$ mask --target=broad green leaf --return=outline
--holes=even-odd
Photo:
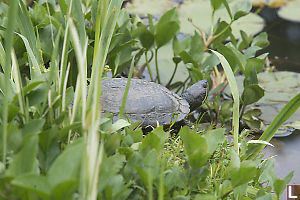
[[[67,147],[56,159],[51,166],[47,174],[48,180],[50,184],[54,187],[58,184],[66,181],[79,179],[79,173],[81,164],[81,160],[83,155],[84,149],[84,145],[83,140],[79,140],[72,144]]]
[[[207,152],[212,155],[217,148],[220,143],[224,142],[225,138],[224,133],[225,133],[225,129],[221,128],[219,129],[211,130],[207,132],[204,136],[207,142]]]
[[[205,165],[209,156],[208,149],[208,145],[206,139],[197,133],[191,130],[186,126],[185,126],[180,130],[179,134],[181,138],[183,141],[184,146],[184,150],[188,158],[189,163],[192,168],[197,169]]]
[[[29,134],[30,134],[34,135],[40,133],[42,129],[44,124],[45,124],[45,119],[34,119],[32,120],[31,120],[26,124],[25,125],[22,129],[22,135],[25,136]]]
[[[187,41],[190,41],[190,48],[189,53],[195,61],[199,63],[202,62],[204,55],[204,46],[205,46],[203,41],[200,35],[195,30],[195,32],[191,39]]]
[[[47,96],[49,91],[49,86],[46,82],[44,83],[39,85],[36,89],[31,91],[27,96],[27,97],[29,101],[29,105],[32,106],[36,106],[43,102],[45,102],[47,100]]]
[[[185,64],[189,63],[193,64],[196,69],[198,65],[197,63],[187,51],[184,50],[180,52],[179,55],[182,60]]]
[[[38,149],[38,137],[39,136],[30,134],[30,135],[25,136],[23,140],[22,147],[18,153],[14,156],[12,161],[9,166],[7,171],[6,172],[6,176],[11,177],[16,177],[20,175],[31,174],[33,174],[38,173],[38,169],[36,157],[37,157]]]
[[[72,200],[74,195],[78,190],[78,182],[80,181],[73,180],[69,180],[60,183],[53,188],[52,187],[51,193],[51,197],[56,200]]]
[[[262,48],[266,48],[269,44],[268,37],[266,32],[262,32],[253,39],[251,46],[257,46]]]
[[[158,24],[162,23],[166,23],[171,21],[175,21],[175,22],[179,23],[178,15],[177,10],[177,8],[175,7],[171,9],[164,13],[162,17],[159,19]]]
[[[248,47],[249,47],[249,46],[251,43],[253,39],[253,36],[248,36],[246,32],[242,30],[240,31],[241,39],[243,39],[239,41],[238,46],[238,50],[240,50],[240,51]]]
[[[219,9],[222,4],[222,0],[210,0],[211,6],[213,10],[214,11],[218,9]]]
[[[141,43],[145,49],[149,50],[153,45],[154,43],[154,35],[151,33],[153,32],[151,32],[145,28],[141,34],[140,33],[139,38],[141,42]]]
[[[232,168],[230,171],[230,175],[232,182],[233,187],[234,187],[247,183],[251,180],[253,179],[257,172],[257,163],[253,161],[249,160],[248,160],[241,162],[241,163],[239,168]]]
[[[115,132],[125,127],[130,125],[131,124],[127,121],[123,119],[121,119],[117,120],[114,124],[113,122],[111,129],[112,127],[112,132]]]
[[[222,197],[232,191],[232,185],[230,181],[229,180],[225,180],[221,185],[220,183],[219,189],[220,193],[219,191],[219,198]]]
[[[225,46],[220,44],[219,46],[218,44],[218,50],[226,59],[230,65],[234,73],[238,72],[240,69],[244,74],[244,69],[246,62],[246,60],[243,54],[242,54],[234,48],[231,46]]]
[[[157,48],[159,48],[166,44],[178,33],[180,27],[178,23],[179,22],[173,21],[168,21],[170,22],[161,23],[157,23],[155,29],[155,36],[154,34],[155,41],[157,45]]]
[[[255,84],[251,85],[247,85],[244,89],[242,96],[241,95],[242,102],[245,106],[248,105],[252,104],[256,102],[264,96],[264,91],[259,85]]]
[[[45,198],[49,198],[50,193],[51,191],[51,187],[46,177],[34,174],[27,174],[29,175],[25,175],[19,176],[12,180],[11,184],[16,186],[24,188],[26,190],[32,191],[40,195]]]
[[[217,23],[214,34],[215,38],[213,42],[213,44],[217,44],[222,43],[229,37],[232,32],[232,28],[231,28],[230,24],[226,23],[228,22],[222,21],[218,23]]]
[[[188,178],[184,172],[184,171],[179,168],[171,168],[167,173],[165,179],[165,185],[168,189],[169,191],[173,189],[173,188],[175,189],[179,188],[184,189],[188,183]]]
[[[252,5],[250,1],[249,0],[245,0],[243,1],[239,1],[233,6],[232,11],[234,18],[234,20],[236,20],[246,15],[251,11]]]
[[[117,175],[122,168],[126,160],[124,155],[116,154],[115,155],[103,158],[103,163],[101,167],[99,182],[99,191],[100,191],[104,190],[107,186],[111,185],[111,179],[116,175]]]
[[[13,121],[8,124],[7,129],[8,133],[9,133],[7,137],[7,149],[9,153],[11,151],[15,153],[20,149],[21,144],[22,146],[22,141],[23,137],[22,136],[21,131],[14,123],[14,121]],[[0,141],[2,145],[2,139],[4,139],[1,136]],[[2,125],[0,125],[0,130],[2,130]],[[8,109],[11,110],[11,108]],[[0,135],[2,136],[2,134]]]
[[[163,131],[163,127],[162,126],[155,129],[155,130],[147,134],[147,135],[142,142],[140,149],[142,149],[149,148],[154,149],[158,152],[161,152],[159,151],[163,150],[163,146],[165,141],[168,137],[168,133],[167,133]]]

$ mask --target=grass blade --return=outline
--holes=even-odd
[[[133,71],[135,60],[135,56],[133,56],[131,63],[130,69],[127,81],[125,90],[124,92],[122,101],[119,114],[119,118],[122,119],[124,117],[125,111],[126,102],[130,87],[131,78],[132,78]]]
[[[268,142],[270,141],[276,132],[284,122],[288,119],[297,111],[300,106],[300,93],[299,93],[284,106],[276,116],[271,123],[264,132],[259,139]],[[267,145],[263,144],[252,144],[247,153],[248,157],[252,158],[259,154],[259,152]]]
[[[234,148],[237,153],[239,153],[238,141],[239,127],[239,94],[237,85],[236,80],[234,76],[234,74],[229,64],[223,55],[215,51],[211,50],[219,59],[226,75],[231,91],[233,98],[233,115],[232,126],[234,130]]]
[[[9,81],[11,70],[11,59],[10,54],[13,44],[13,34],[15,27],[17,11],[18,9],[16,0],[12,0],[14,1],[9,1],[8,20],[7,25],[7,29],[5,33],[5,62],[4,69],[3,69],[5,77],[4,76],[5,85],[9,85]],[[7,143],[7,130],[8,110],[8,94],[7,96],[8,91],[7,87],[3,87],[3,91],[4,97],[3,106],[2,127],[2,149],[3,147],[2,156],[2,161],[4,166],[6,166]]]
[[[12,76],[15,83],[15,86],[17,93],[20,109],[21,114],[22,112],[23,118],[22,116],[23,122],[25,125],[27,121],[28,120],[24,118],[29,115],[27,114],[25,114],[25,100],[22,88],[22,86],[20,72],[16,56],[14,50],[11,51],[12,65]]]
[[[19,10],[17,19],[21,35],[23,35],[28,41],[28,43],[36,60],[38,64],[31,63],[31,67],[38,67],[41,63],[40,55],[37,46],[37,42],[36,37],[34,32],[34,28],[29,16],[27,9],[22,0],[19,0]]]

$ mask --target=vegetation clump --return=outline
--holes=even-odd
[[[241,39],[236,40],[232,33],[232,23],[250,13],[251,5],[248,1],[240,1],[238,7],[221,0],[211,0],[212,22],[210,32],[206,33],[199,27],[195,26],[195,33],[179,40],[180,24],[177,8],[172,8],[155,21],[151,15],[147,15],[147,22],[143,22],[138,16],[129,15],[125,9],[121,9],[123,0],[78,0],[34,1],[27,4],[22,0],[0,1],[0,108],[0,199],[60,199],[64,200],[71,199],[266,199],[279,198],[292,176],[292,172],[283,180],[274,175],[274,159],[262,159],[261,151],[268,143],[278,129],[300,106],[300,94],[296,95],[279,113],[258,140],[248,140],[251,130],[260,128],[260,123],[257,119],[259,111],[246,107],[256,102],[264,95],[264,91],[258,84],[257,73],[263,71],[266,54],[257,56],[257,52],[268,45],[266,32],[252,36],[243,31],[240,32]],[[125,113],[126,94],[129,90],[131,78],[148,76],[150,80],[155,81],[178,93],[193,83],[206,78],[209,82],[210,88],[207,100],[198,111],[191,128],[183,126],[177,135],[170,135],[172,127],[166,131],[160,125],[145,135],[138,123],[128,123]],[[101,113],[101,80],[109,76],[116,77],[127,76],[128,80],[119,114],[120,118],[114,122],[111,115]],[[226,9],[231,22],[214,19],[214,12],[221,8]],[[172,53],[170,61],[172,65],[163,66],[160,58],[165,49]],[[243,91],[239,93],[235,78],[236,73],[244,76]],[[182,80],[174,77],[182,70],[181,65],[187,74]],[[231,91],[231,97],[224,95],[223,91],[228,84]],[[164,78],[164,70],[170,72],[168,78]],[[244,122],[245,126],[240,132],[240,121]],[[227,138],[233,135],[233,143]],[[210,125],[203,129],[205,122]]]

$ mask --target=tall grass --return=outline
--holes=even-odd
[[[226,75],[231,91],[233,98],[233,113],[232,126],[234,134],[234,148],[237,153],[239,153],[238,139],[239,133],[239,107],[240,103],[239,98],[239,93],[236,80],[234,76],[234,74],[229,64],[223,55],[215,51],[211,50],[218,58],[220,61]]]
[[[3,95],[4,93],[3,109],[2,114],[3,112],[2,121],[2,136],[3,134],[2,143],[3,141],[2,148],[2,161],[5,167],[6,165],[7,143],[7,131],[8,109],[8,87],[5,87],[10,84],[9,81],[11,74],[11,51],[13,44],[13,39],[15,27],[17,13],[18,7],[18,2],[16,1],[9,1],[8,18],[7,26],[7,30],[5,32],[5,58],[3,68],[4,76],[4,80]]]
[[[69,73],[71,66],[67,61],[70,47],[74,49],[78,70],[79,71],[76,85],[74,102],[72,112],[69,121],[64,121],[62,126],[72,125],[78,116],[82,124],[85,149],[81,167],[81,180],[79,188],[81,199],[97,199],[98,189],[98,181],[103,154],[103,139],[99,139],[99,129],[101,114],[101,105],[99,100],[101,93],[101,80],[106,59],[109,47],[123,0],[103,0],[97,1],[97,6],[98,10],[96,19],[95,36],[92,71],[88,100],[86,97],[87,91],[87,49],[89,39],[85,31],[85,21],[81,1],[71,0],[67,6],[69,10],[62,9],[65,14],[65,27],[60,27],[54,40],[53,26],[51,19],[50,21],[53,50],[51,57],[50,68],[50,77],[47,83],[49,84],[48,101],[48,107],[43,115],[51,121],[67,110],[66,99],[66,91]],[[42,65],[39,44],[39,38],[35,36],[34,28],[29,16],[27,9],[22,1],[13,0],[9,1],[8,24],[5,34],[5,46],[0,45],[0,62],[5,76],[3,85],[8,86],[11,82],[11,77],[17,92],[17,96],[24,125],[28,119],[28,103],[24,97],[20,72],[17,59],[13,49],[13,36],[19,36],[23,41],[28,54],[30,70],[30,82],[46,80],[39,67]],[[7,94],[9,87],[3,87],[3,91],[4,96],[1,126],[3,135],[2,142],[2,162],[6,167],[8,114],[8,106],[9,98]],[[59,52],[61,32],[64,32],[61,58]],[[54,104],[60,98],[62,98],[61,107],[52,108]],[[20,33],[13,34],[16,29],[16,21],[18,21],[18,29]],[[59,5],[66,5],[64,1],[59,1]],[[92,1],[87,1],[86,6],[91,5]],[[49,6],[47,3],[48,14],[50,18]],[[69,143],[71,140],[71,132],[69,132]],[[53,97],[54,93],[58,95]]]

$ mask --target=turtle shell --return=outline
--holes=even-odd
[[[141,121],[142,126],[156,126],[157,122],[161,125],[170,123],[176,119],[176,121],[182,120],[190,111],[188,102],[184,99],[173,92],[169,90],[163,86],[155,83],[139,79],[131,79],[130,87],[126,102],[125,111],[129,118],[134,122]],[[103,108],[103,112],[111,112],[114,116],[114,120],[117,119],[124,93],[127,82],[127,78],[114,78],[110,79],[106,79],[102,81],[103,96],[102,97]]]

